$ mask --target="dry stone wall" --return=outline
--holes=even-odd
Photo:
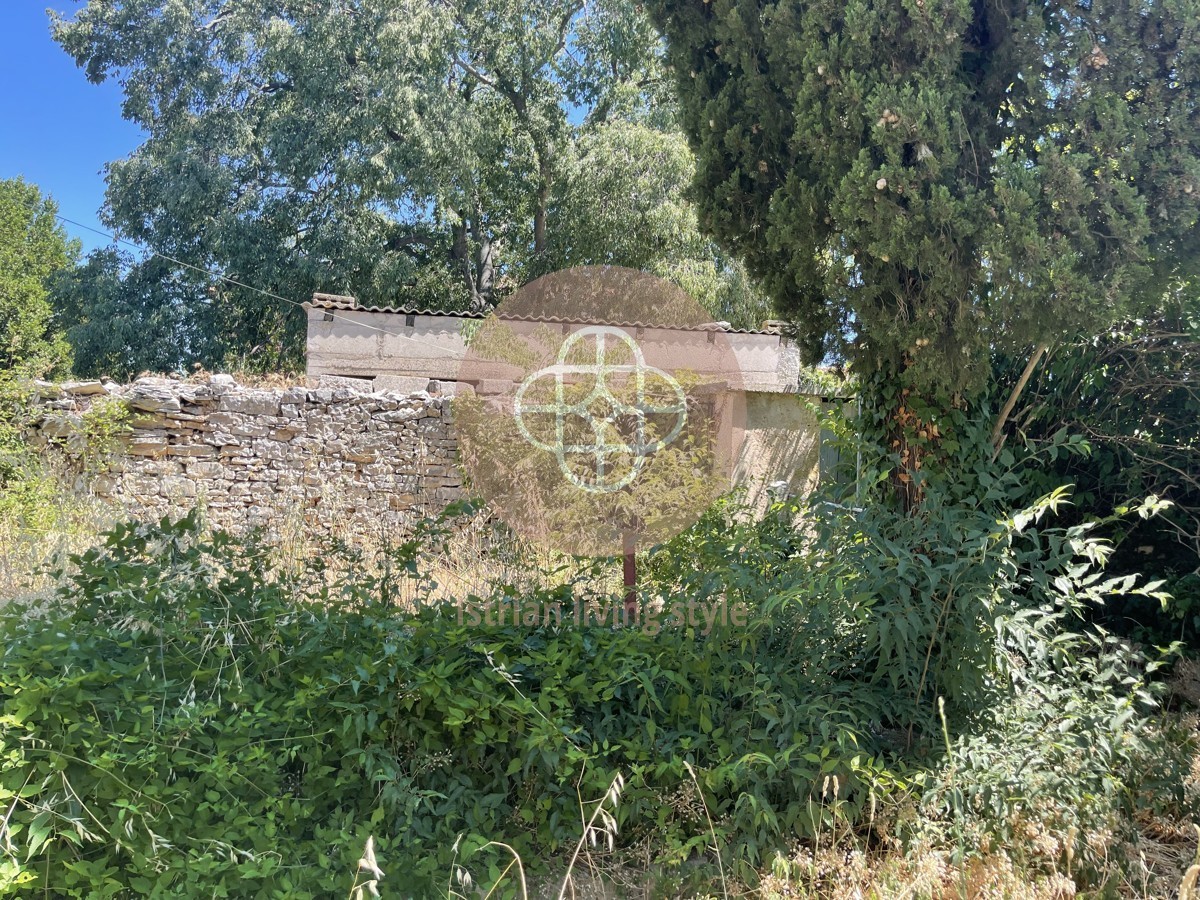
[[[240,385],[230,376],[214,375],[198,382],[144,377],[129,385],[95,382],[36,385],[42,411],[28,438],[37,445],[60,447],[75,474],[77,487],[116,502],[136,517],[158,517],[202,504],[211,523],[236,530],[260,526],[277,533],[286,527],[332,533],[390,534],[462,496],[449,398],[420,393],[363,392],[344,387],[258,389]],[[88,447],[89,422],[98,419],[99,404],[126,410],[127,424],[105,448]]]

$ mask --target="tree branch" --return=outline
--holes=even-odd
[[[478,69],[470,63],[457,56],[453,60],[454,64],[481,83],[490,87],[507,96],[507,92],[499,86],[497,82],[485,75]]]
[[[1035,349],[1017,382],[1000,412],[991,435],[991,442],[993,446],[993,461],[997,458],[1003,445],[1003,429],[1019,398],[1044,354],[1049,350],[1048,342],[1041,342]]]
[[[419,246],[427,248],[434,246],[438,243],[438,237],[413,233],[397,235],[386,240],[385,246],[388,250],[397,251],[414,246]]]

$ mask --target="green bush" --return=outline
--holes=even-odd
[[[1137,572],[1149,570],[1166,579],[1173,601],[1164,607],[1134,597],[1095,612],[1098,624],[1142,641],[1160,643],[1181,639],[1200,649],[1200,607],[1195,586],[1200,582],[1200,434],[1196,424],[1200,409],[1200,311],[1195,284],[1185,283],[1166,293],[1147,318],[1123,323],[1101,334],[1085,336],[1059,346],[1036,371],[1012,417],[1026,446],[1043,448],[1054,445],[1064,430],[1087,438],[1087,454],[1052,454],[1028,484],[1035,494],[1062,483],[1073,483],[1077,522],[1103,516],[1141,496],[1156,495],[1171,501],[1171,508],[1150,520],[1124,520],[1111,529],[1115,549],[1110,566],[1114,571]],[[1025,362],[1000,357],[994,362],[997,380],[1013,383]]]
[[[79,433],[39,449],[29,443],[29,431],[45,410],[33,382],[15,379],[0,372],[0,601],[38,589],[46,582],[42,572],[46,562],[67,550],[90,545],[96,538],[97,532],[123,513],[113,505],[73,490],[78,472],[98,472],[108,468],[130,414],[124,403],[108,398],[94,402],[82,416]]]
[[[16,380],[8,373],[0,372],[0,524],[11,523],[20,528],[36,532],[45,530],[50,520],[56,486],[47,473],[43,462],[29,446],[23,430],[31,423],[36,407],[36,398],[32,384]]]
[[[174,524],[120,526],[74,563],[56,600],[40,607],[10,606],[0,614],[5,648],[0,662],[0,893],[65,897],[166,896],[323,897],[349,893],[369,838],[383,870],[385,895],[424,896],[445,888],[456,866],[486,866],[502,839],[534,870],[569,856],[582,834],[581,807],[609,795],[616,854],[676,867],[707,859],[718,846],[728,869],[746,879],[794,841],[865,823],[894,798],[916,792],[947,828],[968,813],[999,835],[1031,783],[1004,742],[1014,733],[1036,734],[1041,710],[1020,705],[1033,686],[1048,692],[1089,746],[1123,748],[1144,731],[1150,703],[1138,680],[1065,678],[1064,673],[1106,665],[1112,654],[1085,648],[1071,630],[1082,604],[1139,587],[1098,572],[1105,549],[1082,529],[1053,529],[1040,523],[1061,497],[1009,517],[931,497],[925,514],[906,518],[823,502],[810,507],[804,529],[792,527],[800,507],[778,506],[762,525],[736,524],[715,513],[649,558],[646,602],[739,600],[750,607],[750,623],[640,628],[479,624],[451,604],[404,613],[387,603],[397,577],[420,577],[421,535],[402,546],[381,577],[307,578],[273,568],[269,551],[254,540],[203,531],[194,514]],[[1037,782],[1057,806],[1089,802],[1097,817],[1138,796],[1127,752],[1098,756],[1087,779]],[[498,584],[487,599],[511,613],[532,603],[593,603],[586,572],[539,592]],[[1052,773],[1062,759],[1051,744],[1025,768]],[[945,698],[953,748],[940,743],[938,698]],[[983,799],[945,799],[950,791],[991,789]],[[1094,801],[1095,775],[1115,787]]]
[[[616,772],[626,777],[618,815],[623,843],[651,840],[660,855],[679,863],[711,842],[697,807],[672,807],[692,762],[734,854],[754,865],[783,833],[811,833],[826,812],[813,800],[813,784],[836,773],[861,805],[874,761],[856,744],[854,696],[835,692],[823,699],[815,676],[769,648],[778,638],[767,631],[669,629],[652,636],[641,629],[470,627],[449,607],[432,607],[407,617],[372,602],[371,584],[349,602],[341,589],[308,601],[272,573],[265,548],[218,533],[206,537],[191,517],[175,524],[119,526],[98,549],[84,555],[58,603],[45,610],[9,608],[4,616],[2,802],[13,807],[6,831],[10,893],[49,889],[61,896],[115,897],[128,886],[146,893],[317,896],[348,887],[367,837],[373,835],[392,890],[424,892],[449,867],[460,835],[468,848],[502,835],[526,858],[537,859],[573,846],[580,834],[579,799],[603,796]],[[570,585],[540,599],[573,603]]]
[[[1135,823],[1156,820],[1181,826],[1196,815],[1196,800],[1185,787],[1197,747],[1197,734],[1175,718],[1156,713],[1158,687],[1148,679],[1156,667],[1112,635],[1060,633],[1037,648],[1044,656],[1013,669],[1013,693],[997,706],[986,730],[949,736],[946,757],[924,777],[916,815],[898,829],[913,843],[958,845],[964,850],[987,846],[1004,848],[1027,876],[1067,871],[1080,886],[1099,886],[1113,878],[1114,844],[1137,839]]]

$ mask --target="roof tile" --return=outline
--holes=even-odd
[[[505,316],[501,311],[501,317],[512,321],[543,322],[551,324],[607,325],[626,328],[668,328],[699,331],[720,330],[726,333],[743,334],[780,335],[780,324],[774,320],[768,320],[764,329],[746,329],[729,327],[723,323],[713,322],[684,329],[677,325],[649,322],[619,321],[573,317],[541,316]],[[465,310],[437,310],[425,308],[401,306],[365,306],[352,296],[318,293],[313,293],[312,300],[306,305],[313,308],[376,313],[481,319],[486,318],[490,313]]]

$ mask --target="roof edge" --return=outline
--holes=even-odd
[[[626,327],[672,329],[695,331],[717,331],[729,334],[741,334],[782,336],[781,323],[777,320],[766,320],[760,329],[733,328],[726,322],[715,321],[693,326],[680,326],[661,323],[599,320],[567,316],[563,317],[553,316],[538,317],[526,316],[505,317],[501,311],[500,317],[518,321],[541,321],[555,325],[578,324],[598,324]],[[416,315],[478,320],[486,318],[492,313],[467,310],[437,310],[424,308],[400,306],[364,306],[354,296],[314,292],[311,300],[303,305],[309,308],[370,313],[379,313],[412,316]]]

